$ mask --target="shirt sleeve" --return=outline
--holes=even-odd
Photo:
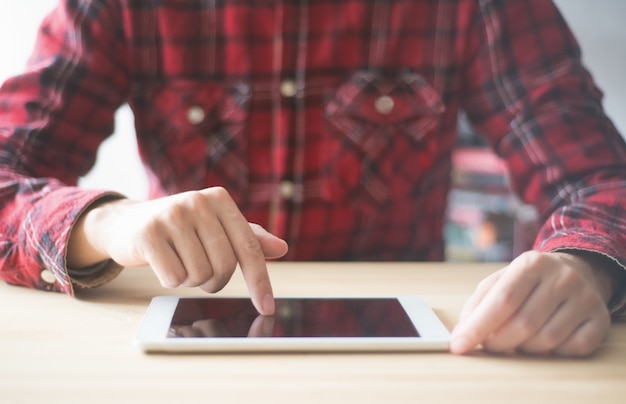
[[[523,200],[536,206],[540,216],[540,229],[533,248],[541,251],[584,250],[595,252],[608,257],[624,272],[626,263],[626,147],[623,139],[603,110],[602,94],[581,62],[581,53],[576,41],[555,5],[549,0],[510,1],[505,0],[480,0],[470,39],[464,81],[464,108],[478,131],[484,135],[497,153],[507,162],[513,189]],[[610,309],[615,313],[624,310],[626,285],[620,284]]]
[[[94,164],[98,147],[104,139],[112,133],[115,111],[125,101],[128,84],[127,73],[122,63],[124,52],[119,26],[120,16],[106,1],[78,2],[64,0],[42,21],[34,51],[23,74],[3,82],[0,92],[0,278],[12,284],[73,294],[73,286],[98,284],[120,270],[112,268],[107,276],[101,271],[86,281],[76,283],[68,274],[65,257],[70,230],[78,217],[88,206],[101,198],[115,195],[106,191],[81,189],[76,186],[79,177],[85,175]]]

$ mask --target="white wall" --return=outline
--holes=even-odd
[[[583,57],[600,87],[605,93],[605,107],[608,113],[622,133],[626,135],[626,0],[555,0],[576,34],[583,49]],[[132,125],[132,117],[128,108],[122,108],[117,115],[116,134],[101,147],[99,161],[93,171],[80,183],[87,187],[101,187],[119,191],[131,197],[142,198],[146,192],[146,180],[137,156]],[[32,46],[36,27],[43,16],[55,4],[57,0],[3,0],[0,4],[0,54],[2,58],[0,65],[0,82],[8,76],[19,72],[24,64]]]
[[[626,1],[622,0],[554,0],[577,36],[583,52],[583,59],[591,71],[596,81],[605,94],[604,106],[607,112],[622,134],[626,136]]]
[[[101,146],[97,164],[87,177],[81,180],[81,185],[87,187],[109,189],[118,191],[132,198],[144,198],[147,192],[147,179],[137,155],[137,148],[134,136],[132,113],[128,107],[122,107],[116,115],[116,133]],[[0,54],[2,58],[0,65],[0,82],[9,76],[20,72],[29,56],[35,37],[36,30],[40,21],[58,0],[0,0]]]

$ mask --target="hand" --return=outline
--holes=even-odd
[[[109,258],[123,266],[150,266],[165,287],[197,286],[209,292],[216,292],[227,284],[239,262],[253,302],[260,313],[269,315],[274,313],[273,295],[265,260],[282,256],[288,251],[285,241],[269,233],[257,225],[248,223],[226,190],[218,186],[198,191],[192,191],[145,202],[121,200],[101,204],[88,211],[77,223],[72,233],[68,247],[68,265],[77,268],[84,267]]]
[[[568,253],[542,253],[530,251],[521,255],[506,267],[484,279],[462,309],[459,323],[452,333],[450,351],[459,354],[467,353],[481,343],[486,351],[498,353],[518,352],[532,354],[553,354],[563,356],[588,356],[597,349],[607,334],[610,324],[610,317],[607,307],[612,291],[605,272],[600,268],[593,268],[587,260]]]

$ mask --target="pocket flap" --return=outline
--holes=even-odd
[[[377,124],[398,124],[408,121],[413,121],[417,118],[423,118],[436,117],[446,109],[437,91],[419,74],[412,72],[404,72],[393,78],[370,72],[357,72],[348,82],[340,86],[335,95],[326,105],[325,114],[330,118],[349,117],[366,121]]]
[[[199,125],[217,121],[226,122],[239,122],[244,120],[246,116],[245,105],[250,97],[250,87],[244,83],[236,83],[227,87],[213,81],[204,81],[179,79],[151,88],[150,93],[144,100],[152,104],[152,108],[155,112],[165,114],[169,121],[180,127]]]

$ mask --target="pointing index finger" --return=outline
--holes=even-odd
[[[243,223],[237,221],[236,225],[237,229],[233,230],[226,229],[239,263],[252,300],[259,313],[265,315],[273,315],[275,308],[273,292],[265,258],[260,244],[254,233],[250,228],[247,221],[243,220]],[[233,222],[231,225],[236,226]],[[231,232],[234,233],[231,237]]]
[[[519,310],[537,285],[538,280],[536,276],[530,276],[520,268],[509,268],[509,270],[500,277],[471,312],[467,314],[463,320],[452,332],[450,344],[450,352],[460,354],[467,353],[486,340],[489,335],[498,329]],[[515,267],[515,262],[510,265]]]
[[[230,241],[244,277],[253,303],[261,315],[274,315],[275,308],[273,292],[268,272],[264,253],[260,243],[247,221],[231,198],[223,198],[220,202],[220,208],[216,209],[217,215],[227,236]]]

